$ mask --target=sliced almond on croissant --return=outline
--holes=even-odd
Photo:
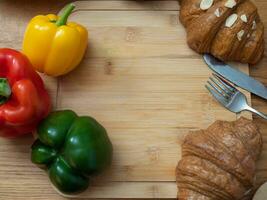
[[[185,26],[187,34],[187,42],[190,48],[201,54],[205,53],[209,53],[222,60],[227,61],[236,61],[251,64],[255,64],[260,61],[264,54],[264,28],[259,16],[255,5],[249,0],[217,0],[213,2],[212,6],[207,6],[204,11],[200,8],[201,0],[180,0],[180,21]]]
[[[231,8],[235,7],[237,3],[236,2],[235,0],[227,0],[227,3],[226,1],[225,5],[227,8]]]
[[[225,22],[225,26],[229,28],[233,26],[233,25],[236,21],[238,19],[238,15],[237,14],[233,14],[231,15],[227,18]]]
[[[213,2],[213,0],[202,0],[200,4],[200,8],[203,10],[207,10],[208,9],[212,6]]]
[[[243,22],[247,23],[248,21],[247,16],[244,14],[240,16],[240,18]]]

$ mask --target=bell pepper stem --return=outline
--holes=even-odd
[[[74,9],[75,7],[75,5],[71,3],[72,4],[67,5],[66,7],[63,11],[62,15],[61,15],[56,23],[57,27],[58,26],[66,25],[68,18]]]
[[[9,98],[11,94],[11,89],[9,84],[7,78],[0,78],[0,105],[4,104]]]

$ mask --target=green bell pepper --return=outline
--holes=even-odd
[[[112,156],[112,145],[104,128],[93,118],[86,116],[79,117],[72,110],[64,110],[62,111],[57,111],[53,112],[45,119],[41,122],[37,129],[38,139],[32,144],[31,160],[41,168],[46,169],[53,184],[60,192],[67,193],[74,193],[83,191],[89,186],[89,177],[100,173],[111,164]]]

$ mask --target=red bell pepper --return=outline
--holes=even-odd
[[[15,50],[3,48],[4,49],[0,49],[0,136],[11,138],[32,132],[36,127],[40,120],[47,116],[51,107],[50,99],[43,82],[40,76],[34,70],[30,62],[26,56]]]

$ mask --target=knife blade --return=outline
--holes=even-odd
[[[266,87],[260,82],[251,77],[244,73],[234,68],[220,60],[209,54],[204,54],[203,56],[204,60],[209,67],[215,72],[220,75],[227,80],[231,82],[235,85],[248,91],[252,93],[265,99],[267,99],[267,87]]]

